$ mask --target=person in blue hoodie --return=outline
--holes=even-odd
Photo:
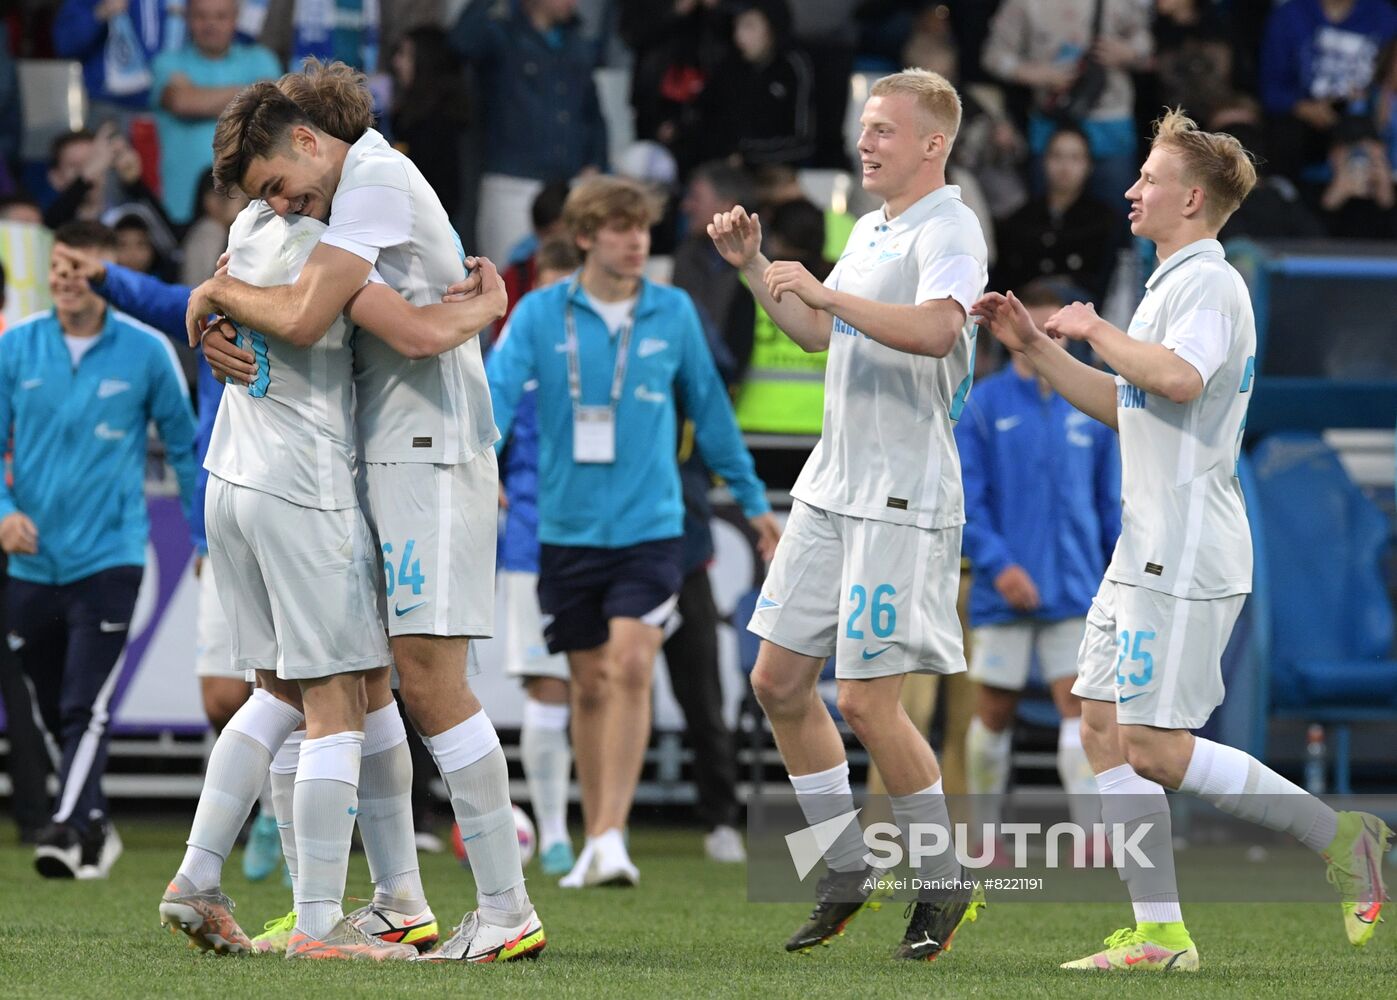
[[[90,113],[93,121],[116,120],[124,125],[133,116],[147,108],[153,79],[152,63],[161,50],[180,46],[184,40],[184,0],[64,0],[53,20],[53,41],[55,56],[81,61],[84,80],[91,104]]]
[[[1015,712],[1035,658],[1060,714],[1057,767],[1076,822],[1088,823],[1095,782],[1080,741],[1081,702],[1071,693],[1087,611],[1120,532],[1120,460],[1114,433],[1079,411],[1035,376],[1023,361],[1015,358],[1002,370],[976,384],[954,433],[961,458],[967,517],[962,546],[974,572],[968,617],[974,630],[970,677],[976,684],[976,709],[967,736],[968,791],[976,797],[975,831],[987,822],[998,826],[1000,798],[1007,789]],[[1027,285],[1019,297],[1041,323],[1066,303],[1053,285],[1039,281]]]
[[[726,480],[769,558],[780,533],[745,446],[692,302],[683,290],[651,284],[644,276],[655,209],[647,192],[633,181],[595,176],[574,186],[564,206],[564,223],[585,257],[575,278],[531,293],[519,302],[486,365],[497,428],[507,438],[527,382],[537,379],[539,558],[538,594],[549,652],[567,652],[571,676],[572,732],[588,839],[563,885],[636,884],[639,877],[623,838],[650,731],[651,677],[663,630],[682,584],[683,503],[675,455],[677,396],[695,427],[696,444],[706,464]]]
[[[7,640],[32,684],[41,719],[62,750],[58,796],[51,823],[38,840],[34,864],[42,876],[62,878],[106,878],[122,847],[109,822],[101,782],[106,763],[111,705],[144,568],[150,528],[144,489],[148,424],[156,423],[177,480],[186,518],[191,520],[196,490],[195,425],[186,385],[173,349],[164,336],[108,306],[55,251],[50,261],[49,288],[55,307],[13,327],[0,341],[0,432],[13,442],[13,486],[0,483],[0,543],[8,554]],[[115,234],[99,224],[75,221],[55,232],[56,243],[109,255],[115,252]]]

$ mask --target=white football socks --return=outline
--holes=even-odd
[[[524,921],[532,908],[525,888],[516,828],[508,788],[508,768],[495,730],[483,709],[460,724],[424,740],[441,773],[449,793],[461,837],[469,853],[472,872],[477,885],[480,919],[510,926]]]
[[[199,891],[215,888],[220,884],[222,865],[234,846],[235,840],[263,788],[274,753],[303,719],[301,713],[263,689],[257,689],[235,714],[217,740],[210,755],[203,786],[187,843],[188,849],[178,871]]]
[[[1337,832],[1338,814],[1320,799],[1310,794],[1241,750],[1196,737],[1193,753],[1179,790],[1197,796],[1229,814],[1276,831],[1288,833],[1319,854],[1327,848]]]
[[[401,912],[416,914],[427,907],[421,880],[412,814],[412,765],[406,730],[396,703],[390,702],[385,706],[367,714],[365,720],[363,753],[359,776],[358,824],[371,878],[375,884],[374,904]]]
[[[566,704],[558,705],[527,699],[524,706],[521,733],[521,756],[535,821],[538,829],[540,853],[555,844],[568,842],[567,819],[568,794],[572,764],[572,752],[568,730],[569,708]]]
[[[364,737],[363,732],[343,732],[302,742],[293,805],[298,861],[295,904],[298,929],[313,938],[323,940],[343,917],[342,905],[358,796],[357,790]]]

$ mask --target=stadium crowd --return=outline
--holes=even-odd
[[[1165,106],[1181,106],[1207,130],[1229,132],[1258,156],[1259,185],[1220,237],[1397,238],[1393,164],[1397,151],[1397,10],[1389,0],[525,0],[297,2],[293,0],[28,0],[0,21],[0,222],[49,228],[64,245],[99,256],[62,261],[110,302],[140,274],[194,289],[214,273],[245,198],[215,191],[213,138],[217,116],[243,87],[299,68],[305,59],[340,60],[369,74],[379,131],[414,162],[441,200],[470,252],[494,260],[513,310],[525,293],[570,273],[582,262],[570,236],[597,231],[564,212],[570,188],[599,174],[637,180],[655,204],[624,211],[650,225],[648,273],[689,293],[656,306],[674,326],[690,321],[733,403],[698,386],[675,434],[662,422],[664,464],[681,464],[685,532],[672,583],[682,619],[664,649],[689,730],[710,857],[740,862],[735,746],[721,714],[714,600],[707,583],[710,464],[722,473],[765,546],[776,537],[760,487],[789,488],[824,417],[824,355],[796,349],[709,238],[708,221],[741,205],[761,215],[770,259],[795,260],[823,279],[868,204],[855,183],[830,195],[823,178],[852,168],[846,124],[853,75],[924,66],[959,86],[965,115],[947,172],[986,233],[992,289],[1018,288],[1030,308],[1123,296],[1128,315],[1142,284],[1123,199],[1148,148],[1147,124]],[[1115,445],[1091,432],[1092,462],[1005,487],[1024,496],[1057,489],[1089,517],[1064,543],[1081,572],[1064,582],[1058,555],[1023,551],[1009,510],[982,524],[970,503],[964,550],[977,584],[966,609],[977,640],[1004,645],[1014,621],[1075,622],[1076,634],[1038,651],[1045,668],[1072,658],[1092,591],[1120,527]],[[631,676],[609,709],[585,661],[566,666],[525,644],[510,656],[529,691],[523,740],[533,799],[564,803],[539,814],[543,861],[555,875],[575,868],[565,828],[568,704],[585,718],[646,716],[650,681]],[[62,820],[88,808],[101,817],[100,769],[78,744],[106,723],[100,691],[36,691],[9,657],[2,661],[17,819],[27,838],[39,838],[53,813],[32,779],[45,757],[22,722],[37,713],[66,746],[64,775],[79,761],[84,785],[59,801]],[[524,395],[523,334],[490,370],[499,426],[514,433],[500,467],[507,516],[499,562],[511,602],[529,602],[541,559],[534,526],[541,434],[560,433],[555,400]],[[1006,367],[957,432],[968,485],[985,497],[1029,455],[1080,436],[1064,402],[1027,372]],[[1026,679],[981,656],[970,675],[993,693],[955,696],[947,743],[964,743],[969,757],[947,788],[1003,791],[1015,695]],[[16,60],[74,60],[88,95],[85,128],[52,134],[42,163],[21,155],[34,145],[22,117]],[[619,841],[634,789],[606,799],[611,772],[578,760],[584,795],[606,800],[587,837],[629,865]],[[1048,439],[994,455],[989,431],[1041,396],[1062,410]],[[1067,691],[1062,685],[1059,768],[1065,787],[1081,789],[1085,765]],[[630,121],[617,121],[595,72],[628,69]],[[747,449],[726,431],[729,415],[745,434],[794,436],[798,449]],[[663,636],[638,634],[625,664],[646,678]],[[166,409],[160,415],[172,456],[186,461],[190,434]],[[9,615],[33,612],[33,574],[10,581]],[[34,538],[0,521],[5,551],[32,558]],[[563,322],[561,290],[554,317],[534,298],[517,325]],[[989,377],[1005,360],[986,337],[975,372]],[[928,731],[932,698],[903,695],[916,724]],[[18,651],[24,674],[41,675],[34,656],[65,655],[34,644]],[[211,722],[220,727],[236,711],[205,689]],[[610,754],[623,727],[608,732],[583,753]],[[104,643],[102,672],[85,674],[99,688],[118,652]],[[644,332],[634,307],[609,327]],[[219,390],[199,384],[200,423]],[[84,852],[100,870],[104,827]],[[619,126],[636,140],[620,150],[610,141]],[[196,372],[192,353],[177,342],[187,376]]]

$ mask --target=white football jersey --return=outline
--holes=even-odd
[[[910,305],[951,297],[967,311],[966,322],[951,352],[944,358],[908,354],[877,343],[835,316],[826,369],[822,436],[801,473],[791,495],[813,506],[840,514],[928,528],[952,527],[965,523],[960,465],[952,429],[971,387],[976,327],[967,314],[987,284],[987,249],[978,218],[962,203],[956,186],[942,186],[889,221],[881,208],[858,220],[842,255],[825,282],[828,287],[880,303]]]
[[[365,330],[356,335],[355,354],[358,426],[365,461],[378,463],[395,462],[463,464],[498,440],[478,338],[438,357],[411,361]],[[416,307],[438,302],[450,284],[465,277],[462,246],[437,196],[410,159],[392,148],[377,131],[370,129],[350,149],[345,158],[324,241],[369,260],[385,283]]]
[[[226,386],[205,460],[205,468],[223,480],[264,492],[305,507],[323,510],[347,509],[357,503],[353,478],[356,445],[353,412],[353,362],[348,324],[338,316],[324,336],[310,348],[299,348],[239,325],[239,346],[255,354],[257,379],[249,386]],[[236,219],[229,233],[229,275],[253,285],[266,287],[293,284],[326,227],[318,220],[296,216],[278,217],[263,201],[254,201]]]
[[[1254,377],[1256,337],[1253,311],[1247,288],[1215,239],[1190,243],[1161,264],[1148,281],[1145,297],[1135,312],[1128,333],[1133,340],[1165,345],[1197,369],[1205,382],[1202,394],[1191,402],[1178,405],[1116,377],[1122,468],[1122,530],[1106,578],[1188,599],[1205,599],[1251,592],[1252,544],[1237,467]]]

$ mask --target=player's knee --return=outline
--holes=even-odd
[[[611,684],[618,690],[631,694],[647,694],[650,690],[653,673],[653,657],[646,657],[641,650],[627,650],[616,654],[608,672]]]
[[[596,711],[604,705],[608,698],[612,681],[610,667],[602,665],[596,665],[585,671],[574,674],[572,681],[573,703],[579,711]]]
[[[845,722],[862,741],[864,734],[878,726],[880,719],[885,724],[888,716],[887,708],[869,695],[859,684],[840,684],[836,705]]]
[[[1165,783],[1165,768],[1157,747],[1149,740],[1140,738],[1131,732],[1128,727],[1122,727],[1120,739],[1120,751],[1126,762],[1136,773],[1147,780]]]
[[[1013,724],[1017,701],[1015,697],[1001,698],[997,697],[989,698],[982,697],[977,706],[977,715],[983,725],[992,732],[1001,733]]]
[[[215,731],[220,732],[226,727],[243,702],[232,698],[225,693],[217,692],[215,693],[206,693],[203,700],[205,714],[211,726]]]
[[[810,696],[807,686],[786,672],[772,670],[759,663],[751,675],[751,684],[756,698],[768,716],[788,714],[795,708],[803,709]]]

